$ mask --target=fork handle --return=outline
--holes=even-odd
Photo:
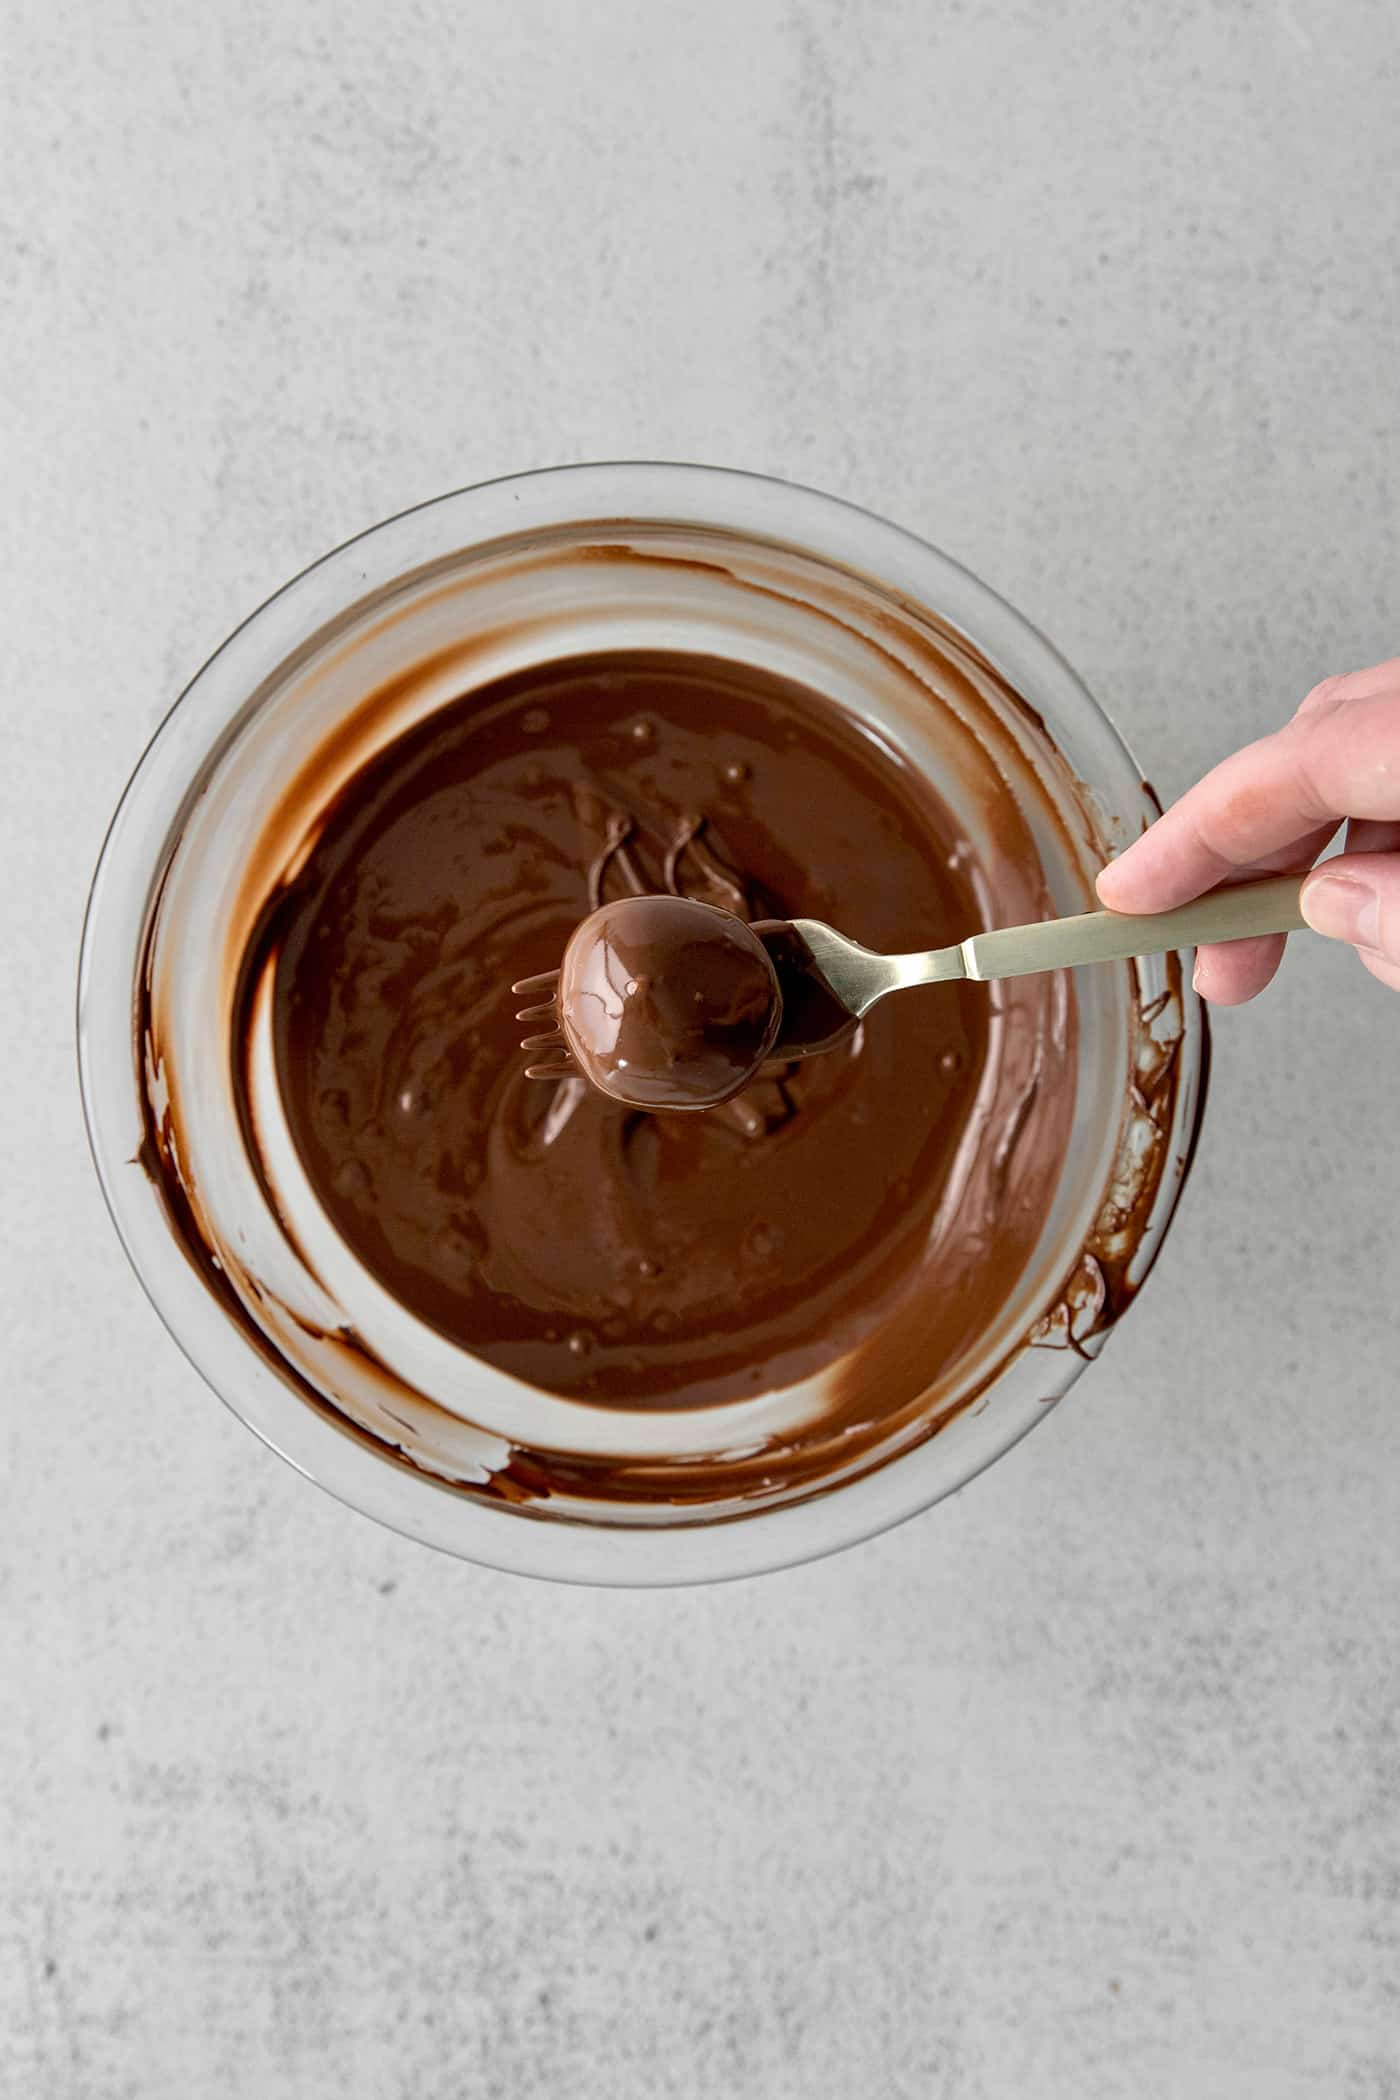
[[[1294,931],[1306,926],[1300,909],[1301,875],[1293,874],[1218,889],[1175,909],[1158,914],[1128,915],[1103,910],[979,934],[960,944],[968,978],[985,981],[1082,964],[1121,959],[1213,942]]]

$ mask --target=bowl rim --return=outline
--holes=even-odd
[[[337,1499],[408,1537],[501,1570],[587,1585],[670,1586],[734,1579],[802,1563],[872,1538],[959,1490],[1054,1410],[1042,1397],[983,1415],[964,1459],[950,1469],[940,1432],[855,1479],[795,1504],[715,1521],[664,1527],[595,1525],[496,1505],[380,1457],[356,1432],[308,1403],[232,1322],[170,1230],[162,1202],[132,1151],[140,1120],[133,1020],[137,970],[153,891],[194,782],[265,677],[328,619],[434,558],[525,532],[591,524],[709,526],[787,545],[866,576],[924,606],[968,638],[1010,683],[1048,710],[1057,741],[1067,733],[1077,770],[1122,811],[1150,821],[1156,804],[1124,739],[1059,651],[1029,620],[965,567],[910,531],[844,499],[771,476],[693,463],[625,460],[541,468],[455,489],[365,528],[298,572],[246,617],[205,661],[168,710],[136,764],[104,836],[84,915],[77,985],[77,1052],[83,1115],[102,1194],[130,1263],[165,1329],[212,1390],[262,1441]],[[1177,1205],[1199,1133],[1208,1058],[1204,1013],[1183,973],[1181,1070],[1169,1157],[1154,1201],[1150,1267]],[[1058,1401],[1087,1366],[1068,1350],[1048,1379]]]

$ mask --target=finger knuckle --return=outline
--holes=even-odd
[[[1346,674],[1329,674],[1312,687],[1300,703],[1293,719],[1297,721],[1333,711],[1346,703]]]

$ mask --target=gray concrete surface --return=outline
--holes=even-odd
[[[4,1504],[0,1551],[0,2092],[17,2100],[332,2100],[352,2096],[947,2096],[947,2100],[1394,2100],[1400,2088],[1400,1424],[1397,1400],[1399,1004],[1336,951],[1299,954],[1263,1005],[1222,1021],[1208,1143],[1156,1284],[1074,1403],[954,1504],[825,1566],[707,1594],[569,1594],[462,1568],[379,1532],[292,1476],[211,1400],[162,1334],[121,1261],[85,1158],[71,1063],[71,984],[83,893],[107,815],[144,738],[202,656],[277,582],[351,530],[450,485],[557,459],[652,454],[751,465],[843,491],[923,531],[990,578],[1060,641],[1167,789],[1290,707],[1314,678],[1400,647],[1395,398],[1400,362],[1400,24],[1390,0],[1067,1],[793,0],[250,4],[10,0],[3,35],[4,625]]]

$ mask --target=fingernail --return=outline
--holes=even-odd
[[[1320,934],[1372,949],[1379,947],[1380,899],[1372,886],[1352,876],[1320,874],[1311,878],[1302,889],[1301,906],[1306,922]]]

